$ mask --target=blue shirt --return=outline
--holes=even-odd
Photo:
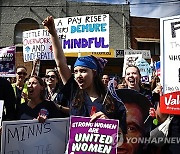
[[[103,100],[102,98],[98,98],[92,102],[90,98],[86,92],[84,92],[84,98],[85,102],[83,104],[81,108],[74,107],[73,104],[73,100],[79,90],[79,87],[74,79],[73,75],[64,86],[62,90],[62,91],[70,103],[70,115],[78,116],[82,116],[89,117],[91,114],[92,105],[96,107],[96,112],[102,111],[109,119],[115,119],[119,120],[120,128],[124,131],[122,132],[126,132],[126,111],[123,105],[120,103],[114,100],[114,111],[112,112],[107,112],[107,111],[104,105],[102,104]]]

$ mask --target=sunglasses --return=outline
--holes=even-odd
[[[18,75],[21,75],[26,76],[28,74],[25,72],[17,72]]]
[[[57,77],[54,75],[46,75],[45,78],[52,78],[53,79]]]

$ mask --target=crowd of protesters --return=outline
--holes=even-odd
[[[161,146],[131,143],[127,143],[127,139],[131,137],[149,137],[151,131],[155,129],[168,118],[169,115],[162,115],[159,110],[160,102],[159,104],[160,95],[162,95],[162,88],[160,84],[160,78],[156,76],[153,77],[148,90],[141,82],[141,75],[138,67],[131,65],[128,66],[125,71],[125,77],[115,77],[114,82],[114,87],[118,96],[122,102],[118,102],[111,94],[108,90],[108,83],[111,79],[109,74],[103,74],[103,70],[107,62],[105,59],[99,58],[92,56],[78,57],[75,63],[73,73],[69,68],[56,31],[53,17],[47,17],[43,22],[43,24],[50,34],[56,64],[56,68],[47,72],[45,76],[45,80],[31,73],[30,77],[27,80],[27,69],[23,66],[18,66],[16,69],[16,81],[6,80],[0,77],[0,100],[4,100],[5,111],[3,114],[3,120],[20,120],[37,119],[41,122],[43,122],[48,118],[61,118],[68,117],[72,115],[90,117],[92,122],[98,118],[109,119],[119,119],[119,133],[123,133],[124,139],[123,143],[118,148],[118,153],[136,154],[151,153],[178,153],[180,150],[180,144],[169,144]],[[176,115],[173,118],[170,124],[169,131],[169,137],[180,137],[180,116]],[[159,122],[154,125],[154,119],[155,119]]]

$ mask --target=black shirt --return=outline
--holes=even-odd
[[[0,78],[0,100],[4,100],[4,107],[6,110],[6,112],[3,112],[3,119],[1,120],[15,120],[15,103],[16,101],[14,92],[12,87],[10,83],[10,82],[5,79],[1,77]]]
[[[43,109],[47,110],[48,114],[47,118],[61,118],[63,117],[61,113],[57,108],[54,103],[55,102],[50,101],[46,101],[46,100],[40,103],[34,108],[29,107],[26,103],[21,104],[19,109],[18,118],[20,120],[30,120],[35,119],[37,118],[39,114],[41,109]]]

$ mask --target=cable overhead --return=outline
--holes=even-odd
[[[120,3],[118,4],[125,5],[142,5],[157,4],[161,4],[180,3],[180,0],[170,0],[168,1],[163,1],[147,2],[132,3],[126,4]],[[66,7],[66,5],[60,5],[57,4],[53,5],[0,5],[0,7]],[[83,2],[85,4],[79,3],[78,6],[104,6],[115,5],[119,5],[117,4],[100,3],[97,3]],[[77,7],[77,4],[71,4],[70,7]]]

